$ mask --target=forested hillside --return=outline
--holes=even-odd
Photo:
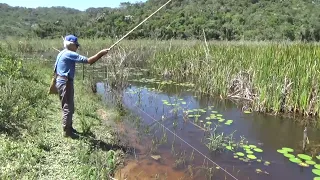
[[[320,41],[320,0],[206,0],[173,0],[170,4],[160,11],[142,26],[131,34],[129,38],[133,39],[137,38],[178,39],[186,39],[203,38],[202,30],[204,29],[208,39],[223,40],[297,40]],[[82,37],[118,37],[123,35],[167,1],[168,0],[149,0],[145,3],[122,3],[119,8],[90,8],[84,11],[61,7],[43,8],[34,9],[18,7],[11,7],[5,4],[0,4],[0,36],[4,37],[9,36],[23,36],[47,38],[53,38],[60,37],[68,33],[72,33]]]

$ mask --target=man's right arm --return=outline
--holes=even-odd
[[[90,65],[94,63],[98,60],[103,56],[107,54],[110,50],[111,49],[104,49],[98,52],[98,53],[94,55],[89,58],[88,57],[88,62]]]

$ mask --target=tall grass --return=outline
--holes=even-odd
[[[253,108],[259,111],[269,112],[271,111],[276,113],[281,111],[292,112],[298,112],[307,115],[315,115],[319,114],[319,99],[318,95],[319,89],[319,80],[320,76],[318,64],[320,63],[320,52],[319,45],[315,44],[299,44],[273,43],[260,45],[244,44],[229,44],[210,44],[207,51],[203,45],[196,45],[191,48],[182,46],[169,49],[165,48],[157,52],[154,58],[149,58],[149,64],[152,64],[151,68],[156,71],[167,69],[172,73],[173,77],[180,77],[185,75],[193,78],[198,90],[213,94],[218,94],[227,97],[230,93],[230,82],[235,83],[235,79],[245,81],[239,78],[239,72],[246,72],[250,78],[246,80],[253,84],[253,88],[248,88],[254,96],[250,97],[253,101]]]

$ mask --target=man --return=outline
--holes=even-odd
[[[61,100],[61,106],[63,115],[62,119],[62,123],[65,137],[72,136],[76,131],[72,125],[73,122],[72,117],[74,113],[74,86],[73,82],[75,73],[75,63],[79,63],[92,64],[108,53],[110,49],[103,49],[93,56],[89,58],[78,54],[76,51],[80,45],[76,36],[72,35],[67,35],[64,40],[64,49],[57,56],[55,65],[56,71],[56,87],[58,91],[60,102]]]

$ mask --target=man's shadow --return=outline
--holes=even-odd
[[[139,150],[133,148],[133,147],[116,144],[113,144],[107,143],[101,140],[97,139],[94,133],[90,132],[82,133],[84,132],[76,132],[69,138],[76,139],[87,139],[90,144],[92,149],[100,149],[104,151],[115,150],[113,151],[120,150],[130,154],[134,152],[137,153]]]

